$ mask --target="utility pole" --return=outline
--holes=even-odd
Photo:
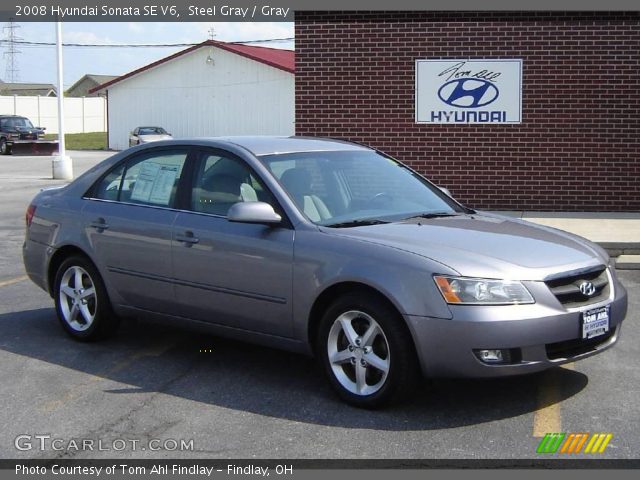
[[[64,118],[64,99],[63,76],[63,61],[62,38],[62,24],[59,20],[56,24],[56,42],[57,64],[57,92],[58,114],[58,133],[59,149],[58,156],[52,157],[52,173],[54,179],[73,179],[72,159],[66,155],[65,142],[64,131],[65,133]]]
[[[19,75],[18,56],[21,52],[17,47],[17,41],[22,40],[23,39],[16,34],[20,26],[11,19],[3,28],[4,38],[6,45],[3,55],[5,59],[5,82],[14,83],[19,80]]]

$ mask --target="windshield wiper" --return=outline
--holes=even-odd
[[[378,219],[357,219],[353,220],[331,224],[324,225],[325,227],[336,228],[347,228],[352,227],[373,225],[386,224],[390,223],[390,222]]]
[[[462,213],[454,212],[427,212],[429,213],[424,213],[410,216],[402,220],[409,220],[419,218],[427,219],[436,218],[447,217],[458,216]]]

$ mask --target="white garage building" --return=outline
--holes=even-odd
[[[117,150],[128,148],[129,133],[137,126],[162,126],[176,138],[188,137],[238,135],[293,135],[295,130],[294,89],[295,55],[293,51],[218,42],[207,41],[126,74],[95,88],[92,92],[106,90],[108,103],[108,136],[109,148]]]

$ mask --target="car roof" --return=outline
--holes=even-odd
[[[281,136],[231,136],[206,139],[203,140],[210,140],[221,141],[234,144],[242,147],[248,150],[257,156],[276,154],[323,151],[365,151],[372,150],[368,147],[342,140],[316,137],[311,137],[293,136],[289,137]]]

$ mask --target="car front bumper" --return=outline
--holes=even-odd
[[[542,304],[503,306],[450,306],[454,318],[446,319],[404,315],[415,342],[423,373],[428,377],[497,377],[531,373],[591,356],[613,346],[618,340],[622,323],[627,313],[627,292],[616,279],[614,289],[615,295],[610,301],[610,328],[607,334],[585,341],[581,340],[581,312],[594,307],[590,306],[573,311],[567,311],[558,304]],[[509,349],[517,353],[512,364],[488,364],[481,361],[473,351],[482,349]]]

